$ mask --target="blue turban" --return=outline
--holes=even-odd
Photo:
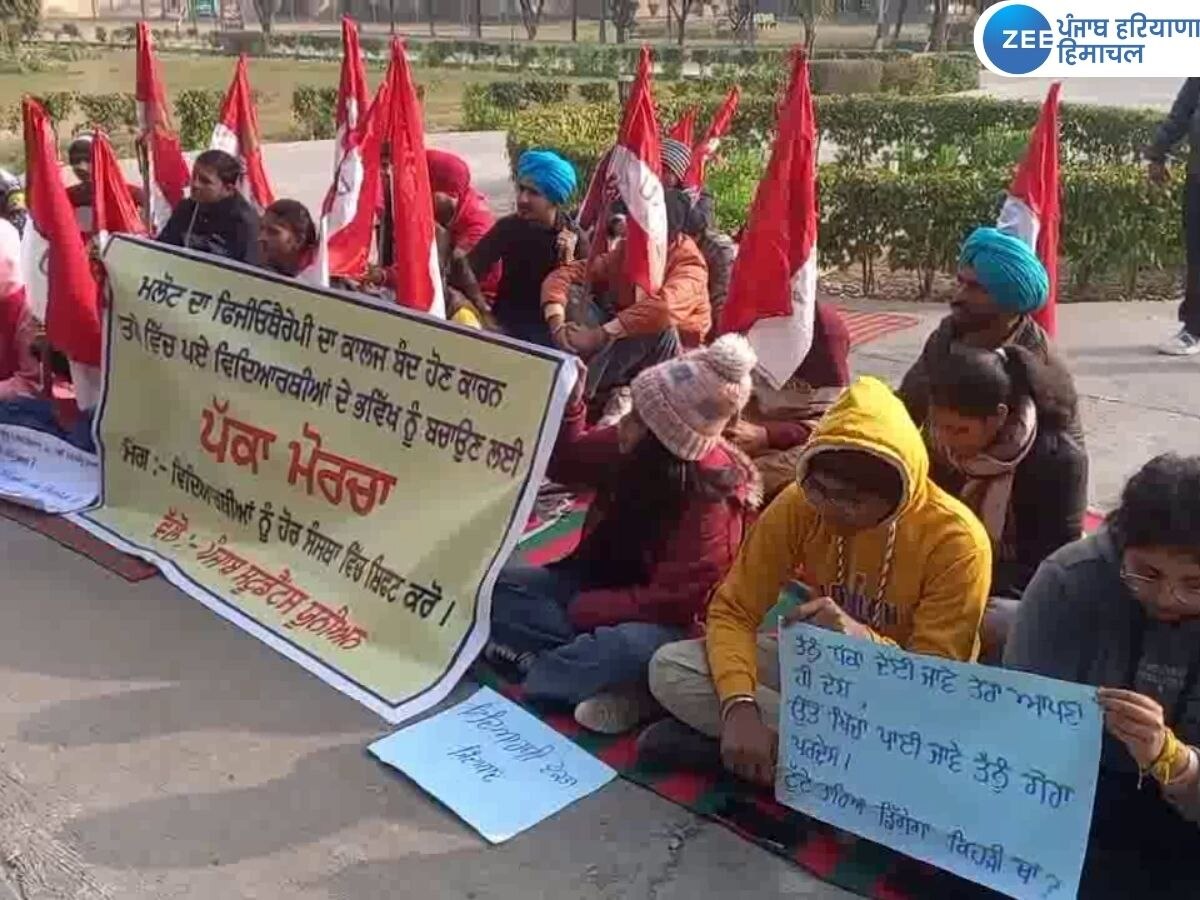
[[[997,305],[1014,313],[1025,314],[1037,311],[1046,303],[1049,293],[1049,280],[1045,267],[1029,246],[1023,240],[990,227],[979,227],[971,234],[961,248],[959,265],[973,269],[979,282],[987,291]]]
[[[517,171],[518,181],[524,180],[530,182],[541,193],[555,205],[562,205],[576,190],[577,180],[576,172],[570,163],[554,152],[541,150],[530,150],[522,154],[518,162]]]

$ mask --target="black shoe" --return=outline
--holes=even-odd
[[[669,770],[712,771],[721,769],[720,742],[707,736],[674,719],[668,718],[655,723],[646,728],[637,740],[637,764],[644,768],[654,770]]]

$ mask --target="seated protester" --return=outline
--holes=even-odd
[[[21,268],[21,239],[14,225],[6,219],[0,218],[0,401],[8,401],[24,397],[36,397],[40,395],[41,381],[41,366],[36,349],[42,330],[30,307]]]
[[[79,182],[67,188],[67,194],[76,215],[76,220],[86,242],[94,235],[93,212],[92,208],[94,189],[91,167],[91,159],[93,136],[90,132],[78,135],[68,147],[68,161],[74,175]],[[133,184],[127,184],[130,196],[139,209],[144,209],[147,201],[145,190],[141,187]]]
[[[1148,462],[1126,485],[1119,506],[1099,532],[1057,551],[1041,566],[1029,584],[1004,655],[1005,667],[1098,687],[1106,731],[1090,835],[1079,896],[1091,900],[1200,896],[1200,767],[1197,757],[1200,735],[1200,457],[1165,455]]]
[[[578,261],[553,271],[545,280],[541,292],[545,322],[556,346],[579,355],[588,363],[586,398],[608,398],[615,388],[628,386],[637,372],[677,355],[680,345],[689,348],[698,347],[710,330],[711,322],[707,291],[707,269],[695,243],[681,231],[689,208],[687,198],[679,190],[666,193],[668,245],[663,285],[657,293],[648,296],[624,279],[625,241],[590,261]],[[602,311],[612,310],[604,324],[588,325],[566,321],[566,310],[572,285],[586,285]]]
[[[1042,361],[1058,356],[1047,333],[1031,317],[1047,302],[1049,281],[1043,264],[1022,240],[989,227],[975,229],[964,244],[960,253],[957,291],[951,302],[951,311],[929,338],[919,358],[904,377],[898,392],[919,428],[926,424],[929,406],[929,372],[955,343],[983,349],[996,349],[1003,346],[1020,346],[1031,351]],[[1082,442],[1083,432],[1076,416],[1070,429]]]
[[[472,186],[470,169],[465,161],[451,153],[430,149],[426,151],[427,165],[434,204],[435,218],[438,224],[448,231],[452,249],[467,254],[494,225],[496,220],[491,212],[486,198]],[[479,279],[479,287],[486,296],[494,296],[499,282],[500,264]]]
[[[560,209],[576,189],[576,173],[570,163],[551,151],[531,150],[521,155],[517,169],[517,213],[498,220],[466,256],[463,287],[466,297],[485,316],[493,316],[498,328],[510,336],[544,346],[551,346],[551,336],[542,315],[539,299],[543,280],[557,267],[588,256],[588,245],[576,224]],[[503,264],[494,302],[489,301],[475,282],[489,273],[497,263]]]
[[[0,217],[5,219],[14,225],[19,235],[23,235],[25,226],[28,216],[24,188],[19,177],[7,169],[0,168]]]
[[[263,211],[258,234],[260,260],[263,267],[306,284],[319,286],[322,280],[318,265],[319,242],[316,226],[304,204],[292,199],[279,199]]]
[[[615,427],[586,430],[581,378],[573,395],[547,475],[557,482],[595,487],[598,494],[578,549],[564,561],[548,567],[509,566],[502,572],[493,595],[490,659],[514,662],[525,672],[524,691],[529,699],[574,704],[577,722],[590,729],[614,734],[631,728],[656,708],[645,690],[647,664],[658,647],[686,636],[702,619],[709,594],[736,554],[750,510],[757,502],[757,480],[749,461],[720,438],[723,427],[748,399],[755,355],[743,337],[730,334],[708,347],[642,372],[632,384],[632,411]]]
[[[763,478],[764,496],[768,501],[794,481],[799,457],[818,422],[838,398],[849,383],[849,332],[838,309],[831,304],[818,301],[815,308],[813,342],[809,352],[790,379],[779,389],[774,388],[756,372],[752,397],[743,416],[731,426],[726,437],[751,457]]]
[[[672,138],[667,137],[662,139],[660,148],[661,152],[662,167],[660,175],[664,190],[681,190],[689,199],[698,222],[697,232],[713,228],[715,224],[715,219],[712,197],[707,191],[700,187],[687,188],[683,182],[692,161],[692,149],[685,144]]]
[[[809,587],[811,599],[788,612],[786,618],[919,653],[965,661],[976,659],[979,647],[978,631],[987,599],[992,554],[986,532],[968,509],[929,480],[927,455],[922,438],[893,392],[879,380],[862,377],[849,388],[822,420],[800,458],[796,483],[785,489],[761,515],[708,607],[706,638],[663,646],[650,665],[649,682],[653,695],[677,721],[667,720],[650,727],[639,741],[639,760],[648,765],[726,766],[741,777],[766,785],[772,784],[779,705],[778,639],[759,630],[785,585],[794,579]]]
[[[1083,446],[1068,429],[1076,414],[1077,398],[1070,374],[1056,361],[1044,362],[1017,345],[990,352],[957,344],[930,369],[930,415],[927,430],[929,442],[946,465],[938,483],[969,506],[987,529],[993,548],[991,591],[982,634],[984,660],[997,663],[1024,589],[1044,558],[1082,535],[1087,503],[1088,457]]]
[[[260,223],[258,213],[238,190],[243,168],[238,160],[224,151],[212,149],[197,155],[192,168],[190,196],[179,203],[157,237],[158,241],[254,265],[258,264],[259,245],[258,234]]]

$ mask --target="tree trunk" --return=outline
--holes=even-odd
[[[473,0],[472,9],[472,35],[478,39],[482,39],[483,34],[482,29],[483,24],[482,17],[482,0]]]
[[[607,44],[607,17],[609,0],[601,0],[600,5],[600,14],[598,40],[600,44]]]
[[[940,52],[945,50],[946,45],[949,10],[949,0],[934,0],[934,7],[929,36],[926,47],[926,52],[933,51]]]
[[[431,37],[437,37],[435,13],[435,0],[428,0],[427,8],[429,19],[429,33]]]
[[[681,0],[677,16],[677,39],[679,47],[684,47],[686,39],[686,22],[689,15],[691,6],[694,0]]]
[[[872,50],[877,51],[882,49],[886,37],[887,27],[887,16],[889,0],[877,0],[878,8],[876,30]]]
[[[909,0],[899,0],[899,5],[897,11],[897,17],[893,33],[893,42],[898,42],[909,5]]]
[[[396,33],[396,17],[395,0],[389,0],[389,33],[394,36]]]
[[[572,0],[571,7],[571,40],[573,43],[578,41],[578,30],[579,8],[578,0]]]
[[[141,0],[140,6],[141,18],[143,20],[148,20],[148,4],[147,0]]]

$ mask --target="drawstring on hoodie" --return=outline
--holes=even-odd
[[[894,520],[889,526],[886,544],[880,572],[879,580],[871,615],[871,627],[877,630],[882,626],[882,617],[884,605],[884,597],[887,587],[894,556],[897,528]],[[846,539],[839,535],[836,540],[837,562],[837,584],[846,585]]]

